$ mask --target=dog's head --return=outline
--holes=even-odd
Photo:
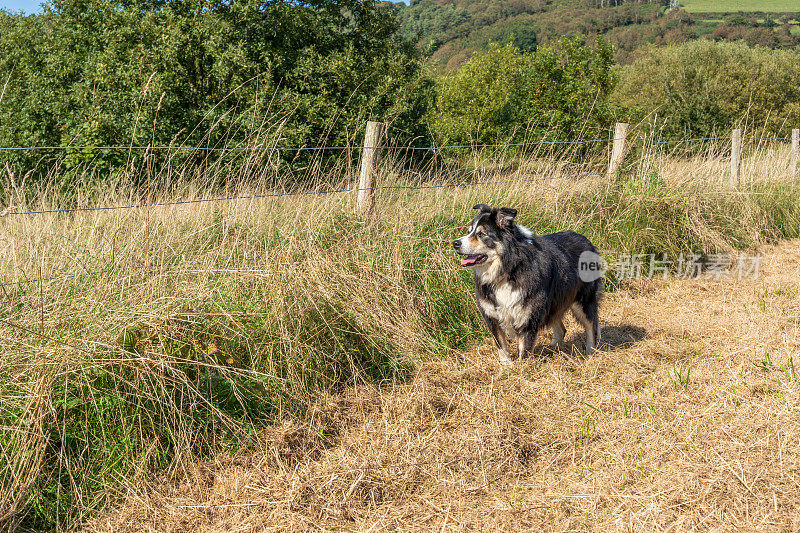
[[[498,259],[508,244],[514,240],[514,219],[517,213],[516,209],[506,208],[492,208],[484,204],[479,204],[473,207],[479,211],[472,221],[468,234],[454,241],[453,246],[456,252],[464,256],[461,260],[462,267],[471,268],[485,264],[489,264]]]

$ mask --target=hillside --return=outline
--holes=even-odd
[[[603,36],[615,46],[618,61],[624,64],[630,61],[633,51],[648,43],[659,45],[682,43],[700,38],[712,38],[718,40],[745,40],[748,44],[777,48],[791,48],[799,45],[797,13],[788,11],[790,2],[761,0],[730,2],[730,9],[722,11],[718,4],[713,10],[707,7],[713,3],[705,0],[687,0],[685,9],[668,9],[663,2],[624,1],[609,5],[601,0],[417,0],[412,5],[398,7],[401,35],[418,43],[435,67],[447,70],[457,67],[477,50],[485,49],[490,42],[506,43],[512,39],[521,49],[531,49],[564,36],[576,36],[590,41],[596,36]],[[749,6],[753,14],[737,14],[743,6]],[[713,11],[713,17],[704,14]]]

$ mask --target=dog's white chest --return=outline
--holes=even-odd
[[[523,295],[522,291],[515,289],[507,282],[496,287],[494,293],[496,306],[482,298],[481,303],[486,314],[497,321],[506,332],[510,334],[523,327],[530,317],[530,308],[523,305]]]

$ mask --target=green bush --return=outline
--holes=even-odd
[[[438,102],[431,121],[434,140],[439,144],[472,144],[514,143],[542,137],[572,139],[579,135],[605,133],[611,120],[610,106],[606,98],[614,84],[611,68],[613,55],[610,47],[599,39],[595,49],[582,45],[576,40],[565,40],[553,46],[541,47],[532,53],[523,52],[511,44],[501,47],[494,45],[487,51],[478,53],[453,74],[442,79],[438,88]]]
[[[800,53],[796,50],[772,50],[758,47],[751,48],[742,43],[699,41],[676,46],[661,48],[649,48],[641,52],[637,60],[631,65],[620,69],[619,83],[613,98],[632,114],[631,119],[653,121],[663,128],[664,137],[707,136],[729,132],[732,127],[749,125],[765,133],[784,135],[800,123]]]

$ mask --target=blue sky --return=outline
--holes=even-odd
[[[41,11],[40,5],[42,0],[0,0],[0,8],[16,12],[21,11],[27,14]]]

